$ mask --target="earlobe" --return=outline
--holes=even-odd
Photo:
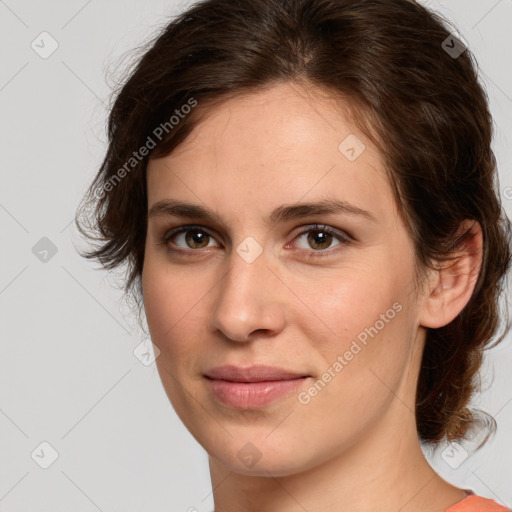
[[[481,227],[477,221],[466,220],[461,226],[461,230],[471,229],[464,241],[460,251],[453,255],[453,259],[440,265],[439,269],[434,272],[427,294],[424,299],[420,313],[420,325],[430,328],[438,328],[449,324],[464,308],[472,296],[480,271],[482,262],[483,238]]]

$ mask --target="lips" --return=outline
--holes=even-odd
[[[302,373],[290,371],[280,368],[263,365],[257,365],[245,368],[239,367],[232,365],[226,365],[214,368],[206,372],[206,376],[211,379],[221,380],[225,380],[233,382],[251,382],[274,381],[289,380],[304,377],[308,377],[309,375]]]
[[[229,365],[212,368],[205,375],[209,389],[217,400],[230,407],[242,409],[253,409],[263,407],[295,390],[302,385],[310,376],[303,373],[270,366],[258,365],[245,368]]]

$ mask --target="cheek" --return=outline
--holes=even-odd
[[[395,269],[386,268],[373,262],[361,263],[348,266],[339,271],[328,273],[312,282],[305,281],[301,283],[295,282],[295,290],[297,294],[309,308],[308,318],[317,327],[329,337],[343,338],[356,335],[370,325],[372,325],[404,295],[404,287]]]
[[[205,294],[204,282],[197,277],[192,277],[190,271],[183,271],[149,260],[143,269],[142,278],[145,312],[149,329],[153,343],[166,355],[173,356],[170,361],[177,361],[179,356],[184,355],[193,349],[194,332],[203,327],[204,322],[203,313]]]
[[[147,254],[142,273],[142,285],[143,291],[145,312],[149,329],[154,342],[162,351],[166,333],[171,332],[174,324],[178,321],[178,310],[180,302],[177,300],[179,293],[179,286],[171,286],[170,279],[165,271],[165,267],[161,264],[151,255]]]
[[[318,366],[323,371],[301,397],[302,403],[309,403],[307,407],[312,416],[324,417],[323,411],[330,411],[333,421],[329,426],[320,424],[317,428],[330,429],[344,428],[349,438],[368,422],[372,422],[383,413],[397,396],[405,398],[400,390],[409,367],[411,356],[411,339],[408,327],[409,318],[403,305],[397,301],[382,309],[383,317],[370,320],[370,314],[366,321],[364,317],[347,316],[347,321],[338,323],[339,334],[324,341],[322,347],[318,344],[314,347],[321,352],[323,363]]]
[[[298,315],[297,320],[310,343],[312,349],[319,352],[327,369],[338,361],[338,356],[342,357],[343,371],[335,372],[338,376],[332,390],[340,385],[345,389],[357,389],[362,390],[377,384],[377,389],[372,389],[372,393],[380,390],[377,377],[369,372],[370,367],[380,376],[380,371],[389,376],[393,382],[400,373],[410,355],[412,315],[407,302],[410,293],[407,268],[392,268],[384,262],[380,265],[376,264],[355,266],[334,279],[326,279],[310,291],[303,290],[312,311],[302,317]]]

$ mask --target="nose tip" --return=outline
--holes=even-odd
[[[261,334],[272,335],[282,329],[284,324],[283,305],[281,301],[281,288],[275,282],[276,278],[252,240],[247,239],[237,247],[237,253],[233,255],[230,269],[219,285],[212,312],[212,329],[220,331],[228,338],[233,341],[246,342],[254,338],[256,333]]]

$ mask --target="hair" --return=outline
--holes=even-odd
[[[468,48],[459,55],[449,53],[448,49],[462,42],[449,31],[449,21],[411,0],[202,0],[175,17],[143,48],[144,53],[116,91],[108,121],[108,147],[100,168],[79,207],[75,225],[95,247],[81,256],[97,259],[106,270],[124,267],[123,290],[134,297],[141,311],[143,305],[141,280],[147,224],[146,166],[149,159],[169,155],[201,120],[201,114],[230,98],[262,90],[284,82],[313,86],[342,101],[364,134],[375,144],[385,158],[386,172],[403,222],[414,245],[418,283],[427,270],[452,259],[454,253],[471,235],[469,229],[461,230],[463,220],[478,221],[483,231],[483,260],[470,301],[453,321],[438,329],[428,329],[416,394],[416,421],[419,440],[435,447],[445,437],[450,441],[464,438],[479,420],[477,412],[467,407],[476,389],[484,351],[497,333],[500,318],[499,300],[510,264],[512,243],[511,225],[501,205],[495,155],[491,148],[493,127],[486,93],[478,81],[477,63]],[[491,434],[497,429],[495,419],[484,413]],[[508,315],[505,330],[495,343],[501,342],[509,328]]]

